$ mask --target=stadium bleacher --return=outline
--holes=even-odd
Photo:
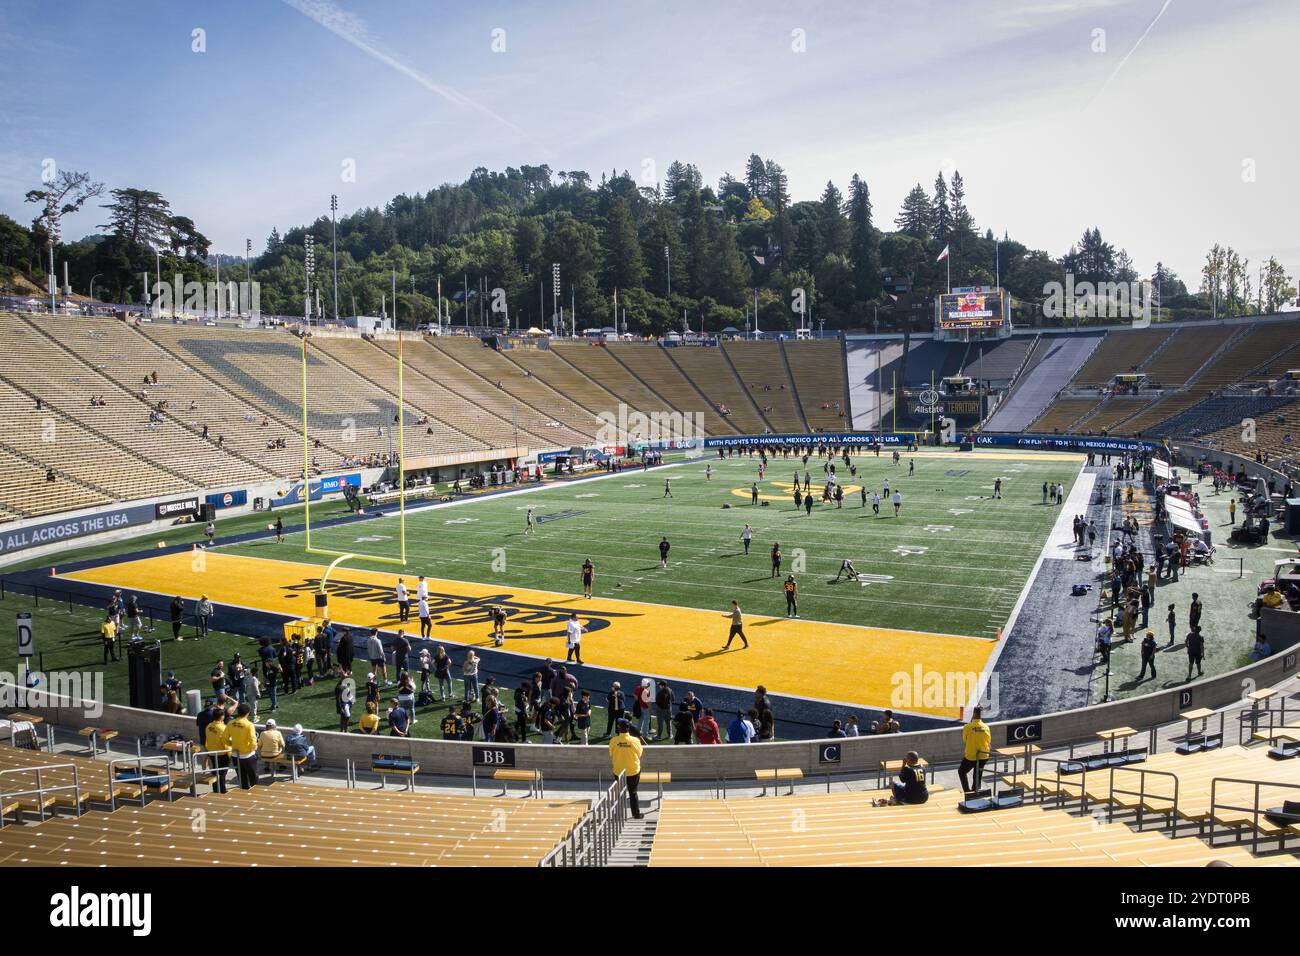
[[[845,361],[842,344],[837,340],[820,340],[794,341],[786,340],[781,343],[795,387],[804,418],[810,428],[823,431],[838,431],[850,426],[846,395]]]
[[[1023,431],[1040,416],[1062,387],[1062,383],[1070,381],[1103,339],[1097,334],[1044,336],[1039,338],[1028,356],[1016,381],[985,424],[986,431]]]
[[[711,407],[721,415],[723,407],[727,409],[725,416],[742,434],[762,434],[773,430],[746,384],[742,384],[726,355],[720,349],[712,347],[680,346],[663,350],[667,356],[694,384],[707,398]]]
[[[785,355],[780,342],[763,340],[724,343],[721,347],[742,382],[774,431],[778,433],[800,433],[809,430],[796,399],[793,381],[786,368]]]

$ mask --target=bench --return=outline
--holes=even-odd
[[[657,801],[662,804],[663,796],[663,784],[672,782],[672,774],[668,771],[642,771],[639,776],[639,783],[654,783],[657,787]]]
[[[391,774],[405,777],[407,781],[407,789],[415,791],[415,777],[419,770],[419,765],[412,758],[390,755],[372,754],[371,765],[371,770],[380,776],[381,784],[381,789],[386,789],[386,777]]]
[[[889,778],[901,772],[905,764],[904,759],[881,760],[878,765],[877,789],[886,789]],[[925,770],[929,768],[928,761],[923,757],[918,759],[917,765]]]
[[[110,743],[119,736],[119,732],[109,728],[89,726],[81,729],[77,734],[89,740],[90,750],[90,757],[94,760],[98,755],[98,744],[101,739],[104,743],[104,752],[105,756],[111,756]]]
[[[957,806],[958,811],[962,813],[978,813],[1012,808],[1022,806],[1024,802],[1024,788],[1014,786],[994,796],[991,790],[983,789],[966,793],[964,798]]]
[[[1139,748],[1135,750],[1114,751],[1091,755],[1084,755],[1072,758],[1059,764],[1059,773],[1063,776],[1075,775],[1087,771],[1094,771],[1143,762],[1147,759],[1147,748]]]
[[[503,788],[500,795],[505,797],[508,792],[508,783],[512,781],[524,782],[529,784],[529,795],[533,797],[539,797],[543,795],[543,776],[540,770],[500,768],[494,771],[493,779],[503,782]]]
[[[763,789],[762,796],[766,796],[769,783],[773,786],[774,796],[779,793],[779,783],[784,780],[789,782],[789,795],[794,795],[794,782],[803,778],[803,771],[798,768],[769,768],[767,769],[755,769],[754,773],[756,780],[763,783]]]
[[[305,765],[308,759],[306,755],[294,755],[286,753],[282,753],[274,757],[262,758],[268,766],[272,783],[276,780],[276,767],[288,767],[290,779],[296,782],[299,775],[299,768]]]
[[[1038,744],[1031,742],[999,748],[994,752],[999,756],[1012,759],[1012,784],[1017,783],[1020,772],[1016,758],[1023,755],[1025,764],[1024,773],[1029,774],[1031,770],[1031,761],[1033,755],[1041,752],[1041,748]]]

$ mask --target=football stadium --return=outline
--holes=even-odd
[[[461,63],[462,92],[405,41],[395,10],[423,32],[419,5],[288,1],[273,10],[241,3],[143,27],[155,44],[185,41],[152,66],[152,85],[229,84],[256,56],[228,49],[233,32],[280,33],[324,61],[361,140],[265,144],[254,175],[243,144],[164,162],[95,119],[79,139],[34,124],[15,142],[0,226],[0,608],[17,633],[0,651],[0,861],[17,883],[42,870],[480,866],[544,869],[722,867],[1112,868],[1119,883],[1148,867],[1265,869],[1300,865],[1300,330],[1292,233],[1270,232],[1285,186],[1267,214],[1254,194],[1217,225],[1214,198],[1185,229],[1148,228],[1164,200],[1127,219],[1102,183],[1079,182],[1063,245],[1020,185],[941,137],[874,176],[871,150],[761,156],[730,144],[703,164],[633,159],[599,135],[546,145],[532,138],[543,115],[499,100],[488,73],[538,69],[531,16],[510,8],[455,26],[492,51]],[[1106,17],[1116,46],[1187,42],[1189,12],[1134,3],[1024,6],[1043,22],[984,24],[1049,46]],[[376,151],[358,88],[444,122],[490,128],[539,165],[507,166],[487,132],[437,156]],[[119,33],[106,11],[78,2],[67,48],[89,53]],[[1095,84],[1112,101],[1148,82],[1113,49]],[[298,132],[291,110],[330,111],[285,89],[285,103],[255,107],[255,123]],[[1169,918],[1251,925],[1226,896]],[[774,43],[814,60],[817,29],[779,27]],[[61,925],[91,925],[97,903],[74,888]],[[77,69],[56,83],[57,110],[73,111]],[[15,4],[17,32],[43,17],[36,4]],[[654,30],[632,42],[649,57],[662,35]],[[1280,153],[1292,131],[1251,148]],[[1296,12],[1255,3],[1283,26]],[[827,52],[825,83],[845,65]],[[212,124],[228,107],[194,107]]]

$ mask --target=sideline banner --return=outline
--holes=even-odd
[[[1105,436],[999,434],[968,434],[960,437],[959,442],[970,442],[976,447],[1010,447],[1105,452],[1155,452],[1166,447],[1163,443],[1145,440],[1113,438]]]
[[[704,439],[704,448],[756,445],[760,446],[781,445],[791,445],[814,446],[826,444],[831,445],[869,445],[875,443],[886,445],[906,445],[916,441],[921,433],[907,432],[903,433],[810,433],[777,435],[725,436]]]
[[[53,520],[20,528],[11,528],[0,530],[0,555],[16,552],[64,540],[69,540],[137,525],[148,524],[155,520],[155,504],[115,508],[76,517]]]

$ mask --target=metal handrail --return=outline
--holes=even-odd
[[[117,764],[126,764],[135,766],[139,780],[141,806],[146,805],[148,786],[143,780],[147,777],[164,777],[166,782],[166,791],[170,803],[174,798],[171,782],[171,768],[169,759],[165,756],[147,757],[136,756],[112,759],[106,766],[112,810],[117,810],[116,795],[113,789],[119,785],[134,784],[132,780],[119,780],[114,773]],[[161,773],[145,773],[145,764],[157,765],[161,762]]]
[[[35,773],[35,788],[30,790],[0,792],[0,805],[7,799],[35,795],[37,799],[37,808],[41,822],[45,820],[44,798],[46,794],[69,790],[74,791],[74,808],[77,816],[81,815],[81,796],[77,765],[73,763],[14,768],[0,771],[0,779],[7,774]],[[72,784],[57,785],[46,787],[41,784],[41,772],[68,769],[72,770],[73,780]],[[3,815],[0,811],[0,830],[5,826]]]
[[[626,773],[620,773],[610,786],[596,796],[589,809],[570,831],[539,863],[539,867],[605,866],[610,858],[625,825],[627,801]]]
[[[1145,801],[1147,797],[1157,800],[1172,801],[1170,808],[1166,812],[1171,832],[1176,829],[1180,784],[1179,778],[1171,772],[1145,768],[1122,766],[1110,766],[1107,823],[1113,821],[1116,804],[1115,795],[1138,796],[1137,820],[1138,830],[1142,826]],[[1173,779],[1173,798],[1161,794],[1147,793],[1146,788],[1146,778],[1149,774]],[[1117,771],[1139,774],[1139,791],[1117,789],[1115,783],[1115,775]]]
[[[1208,817],[1209,827],[1207,841],[1212,847],[1215,831],[1217,809],[1251,812],[1252,843],[1252,853],[1258,854],[1261,835],[1259,819],[1263,811],[1260,806],[1260,789],[1266,787],[1300,790],[1300,783],[1288,783],[1252,780],[1238,778],[1214,777],[1211,783],[1211,797]],[[1218,803],[1217,788],[1220,783],[1227,784],[1245,784],[1253,788],[1253,801],[1250,807]]]
[[[1053,777],[1058,808],[1064,805],[1066,797],[1065,786],[1076,785],[1073,780],[1063,778],[1060,771],[1060,765],[1069,762],[1077,762],[1077,758],[1072,755],[1066,758],[1036,757],[1033,762],[1033,786],[1035,793],[1040,793],[1039,786],[1040,773],[1039,764],[1046,763],[1055,765],[1055,772]],[[1081,811],[1086,811],[1087,803],[1086,778],[1089,771],[1085,763],[1078,775],[1078,782]]]

